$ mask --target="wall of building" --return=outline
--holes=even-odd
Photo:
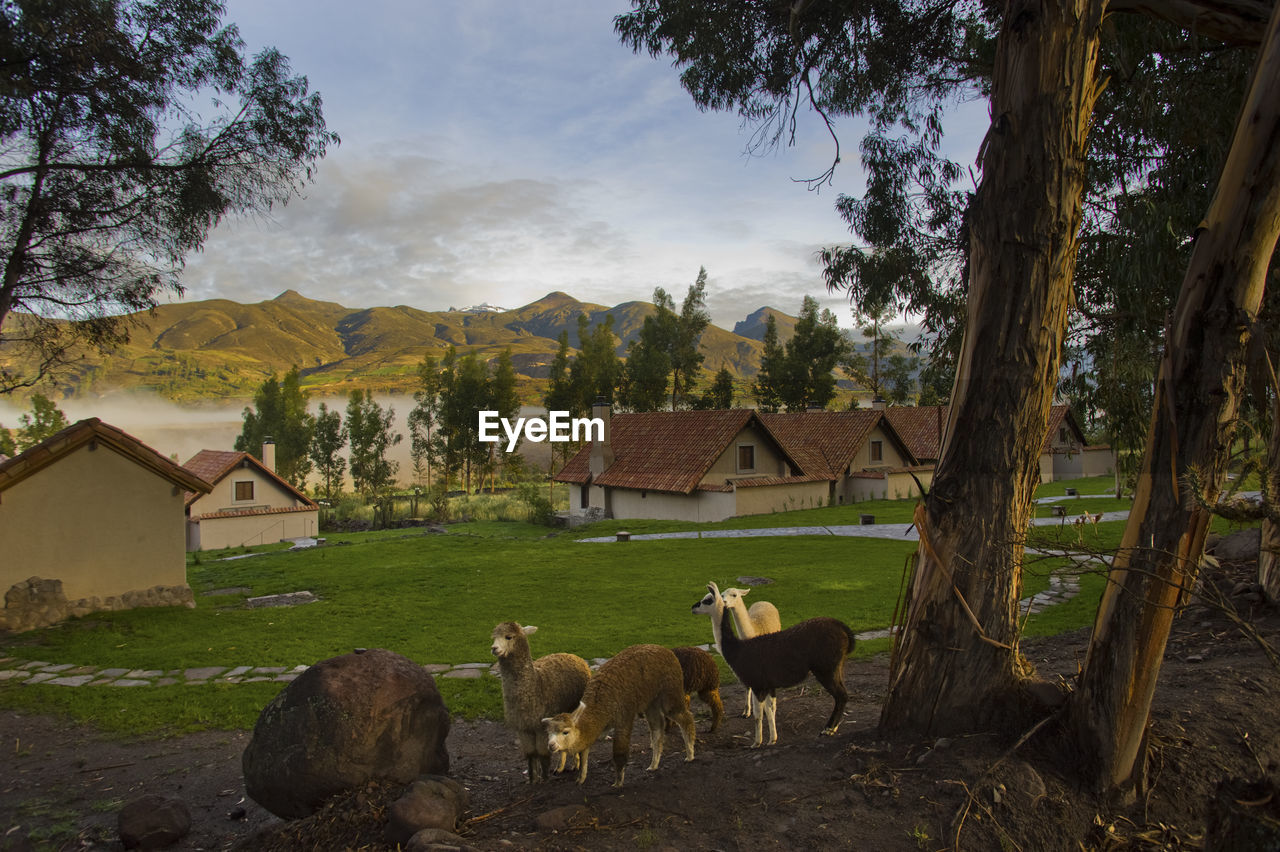
[[[4,541],[4,555],[0,562],[0,591],[33,577],[60,580],[67,600],[103,598],[159,586],[186,586],[183,491],[169,480],[145,468],[101,442],[93,442],[77,448],[0,494],[0,541]]]
[[[197,499],[191,507],[192,514],[202,514],[250,510],[254,508],[290,508],[305,505],[294,494],[281,488],[278,482],[251,465],[238,466],[216,483],[212,492]],[[254,486],[252,499],[237,500],[235,495],[237,482],[252,482]]]
[[[612,517],[620,519],[643,518],[697,522],[708,522],[722,520],[735,514],[736,504],[733,493],[728,492],[716,492],[696,491],[689,495],[685,495],[652,491],[635,491],[628,489],[611,489]]]
[[[822,481],[771,486],[754,486],[735,489],[736,505],[734,514],[741,515],[766,514],[770,513],[822,507],[828,504],[829,481]]]
[[[754,426],[749,426],[741,431],[712,465],[701,481],[705,483],[721,485],[729,480],[763,476],[781,476],[790,475],[785,459],[772,439],[760,429]],[[752,470],[742,470],[738,468],[738,448],[743,445],[750,445],[754,447],[755,465]]]
[[[210,550],[275,543],[283,540],[317,536],[318,532],[318,510],[288,512],[209,518],[188,522],[187,547],[192,550]]]

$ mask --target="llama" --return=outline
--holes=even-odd
[[[601,665],[588,683],[578,708],[571,712],[563,712],[542,720],[552,750],[578,756],[578,784],[584,784],[587,772],[587,760],[591,746],[608,728],[613,730],[612,760],[616,774],[615,787],[622,787],[635,717],[640,714],[644,715],[649,731],[652,756],[649,771],[658,769],[664,745],[666,720],[671,719],[680,727],[686,750],[686,762],[694,759],[695,732],[693,718],[687,707],[681,668],[673,651],[660,645],[645,644],[627,647]]]
[[[527,637],[538,630],[535,626],[522,627],[514,622],[504,622],[493,628],[491,652],[497,657],[501,676],[505,722],[516,734],[522,754],[527,758],[529,783],[549,778],[550,753],[545,730],[540,720],[547,715],[570,710],[578,705],[590,677],[590,667],[580,656],[564,653],[551,654],[533,661]],[[564,771],[566,756],[562,753],[557,771]]]
[[[733,635],[729,613],[715,583],[708,583],[708,594],[691,607],[693,614],[709,614],[717,646],[734,673],[753,694],[761,709],[756,718],[754,748],[763,745],[763,722],[768,719],[770,732],[768,744],[776,744],[776,694],[778,689],[799,684],[811,673],[834,699],[834,708],[823,731],[824,735],[835,735],[849,697],[843,683],[843,660],[854,646],[856,639],[850,628],[837,619],[824,617],[812,618],[784,630],[743,640]]]
[[[744,639],[767,633],[777,632],[781,630],[780,616],[776,607],[768,601],[757,601],[748,609],[742,599],[751,589],[730,588],[722,591],[722,598],[732,614],[734,625],[738,636]],[[749,718],[756,712],[752,693],[748,689],[742,717]]]
[[[683,646],[672,649],[681,667],[683,678],[683,689],[688,703],[692,694],[697,693],[701,699],[709,708],[712,714],[711,723],[707,733],[713,733],[718,729],[724,714],[723,705],[719,691],[720,679],[719,669],[711,655],[700,647]]]

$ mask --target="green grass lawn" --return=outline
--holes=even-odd
[[[207,666],[308,664],[361,647],[385,647],[423,664],[488,661],[491,627],[507,619],[540,627],[532,642],[536,656],[566,650],[588,658],[605,657],[635,643],[699,644],[711,641],[709,619],[689,613],[710,579],[727,587],[746,574],[774,580],[752,593],[777,605],[785,626],[816,615],[838,616],[858,632],[887,627],[899,595],[904,567],[916,544],[910,540],[812,536],[740,539],[688,539],[596,544],[576,540],[584,535],[605,535],[624,527],[632,531],[857,524],[859,514],[874,513],[878,522],[909,524],[914,501],[879,502],[737,519],[713,525],[610,521],[558,536],[531,524],[492,521],[453,525],[445,535],[413,529],[327,536],[326,546],[298,551],[268,546],[243,559],[219,558],[244,553],[203,553],[188,559],[188,580],[196,594],[196,609],[150,609],[98,614],[0,640],[0,656],[82,665],[172,669]],[[135,688],[78,688],[0,683],[0,706],[62,712],[131,734],[210,728],[249,728],[280,684],[250,684]],[[470,717],[500,717],[500,688],[495,678],[467,681],[438,679],[452,711]],[[1085,581],[1081,597],[1028,619],[1028,634],[1054,633],[1091,624],[1103,579]],[[293,608],[246,609],[245,597],[309,590],[322,600]],[[1031,559],[1024,574],[1024,596],[1045,589],[1054,561]],[[1031,543],[1048,548],[1075,544],[1075,529],[1069,526],[1035,529]],[[1104,551],[1117,545],[1124,523],[1111,522],[1086,531],[1086,545]],[[859,655],[887,651],[888,639],[859,643]]]

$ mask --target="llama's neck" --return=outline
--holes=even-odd
[[[731,655],[735,655],[740,645],[740,640],[734,635],[731,625],[731,611],[729,607],[722,607],[718,622],[713,618],[713,630],[718,647],[722,656],[728,661]]]
[[[754,625],[751,621],[745,602],[739,597],[734,597],[732,605],[725,605],[731,615],[738,634],[742,638],[750,638],[755,635]]]

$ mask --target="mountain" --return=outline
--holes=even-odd
[[[771,307],[766,306],[758,309],[750,314],[743,320],[736,323],[733,330],[733,334],[763,342],[768,317],[773,315],[780,343],[784,344],[794,335],[794,329],[797,318],[786,314]]]
[[[579,301],[562,292],[553,292],[528,305],[510,310],[496,308],[426,311],[406,306],[357,308],[311,299],[290,289],[273,299],[250,305],[223,299],[164,305],[132,317],[130,341],[107,356],[86,355],[60,388],[66,397],[96,395],[121,390],[145,389],[176,400],[247,398],[270,374],[282,375],[297,364],[310,393],[341,396],[354,389],[407,394],[417,386],[416,366],[428,355],[439,360],[450,346],[490,361],[509,348],[521,382],[521,394],[529,401],[539,397],[562,331],[568,331],[570,347],[578,347],[578,316],[585,315],[592,327],[611,316],[621,358],[655,308],[651,303],[636,300],[611,307]],[[759,339],[710,325],[700,339],[707,379],[723,366],[741,381],[757,373],[762,346]],[[765,307],[751,317],[770,311],[788,337],[796,319]]]

